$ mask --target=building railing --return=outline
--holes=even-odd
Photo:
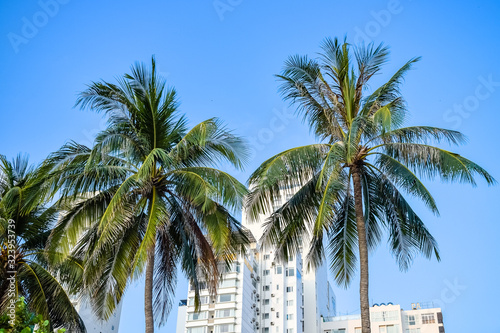
[[[429,302],[420,302],[412,303],[411,306],[411,310],[426,309],[436,308],[435,304],[431,301],[427,301]]]
[[[355,314],[353,315],[349,315],[330,317],[323,317],[323,322],[332,322],[339,321],[352,320],[356,320],[361,318],[361,315],[359,314]]]

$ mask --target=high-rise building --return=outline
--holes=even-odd
[[[203,282],[201,282],[200,303],[200,312],[195,312],[195,303],[194,292],[190,285],[187,299],[180,307],[178,314],[177,332],[190,333],[240,332],[245,333],[255,332],[254,328],[259,325],[257,319],[261,312],[257,306],[260,296],[257,291],[259,287],[257,271],[257,264],[253,256],[253,251],[247,255],[241,255],[230,267],[225,269],[222,280],[219,286],[217,295],[211,295]]]
[[[328,317],[335,314],[335,297],[326,276],[326,270],[322,269],[310,273],[304,272],[301,255],[296,256],[286,263],[275,263],[272,259],[272,253],[261,252],[254,248],[249,254],[240,256],[232,265],[230,269],[225,271],[216,296],[210,296],[208,289],[202,289],[200,296],[200,312],[195,311],[194,292],[190,286],[187,300],[181,302],[178,313],[177,333],[219,333],[226,332],[249,333],[259,332],[266,333],[286,333],[321,332],[322,317]]]
[[[188,290],[188,299],[180,303],[176,333],[221,333],[225,332],[246,333],[260,332],[265,333],[321,333],[322,317],[330,317],[335,315],[335,296],[328,281],[326,268],[323,266],[313,271],[307,271],[300,252],[285,262],[276,262],[272,250],[261,247],[258,241],[262,234],[264,217],[257,223],[249,223],[243,217],[243,226],[249,229],[253,238],[257,240],[253,243],[250,251],[244,255],[240,255],[229,270],[222,273],[222,279],[216,296],[211,296],[206,288],[202,290],[200,311],[196,313],[194,303],[194,291]]]
[[[361,333],[361,315],[336,316],[336,299],[329,282],[326,266],[322,265],[314,270],[307,270],[303,258],[304,252],[310,248],[307,240],[303,240],[302,250],[286,262],[277,262],[272,250],[261,246],[260,241],[263,231],[263,226],[266,216],[262,216],[256,224],[246,220],[243,213],[242,225],[247,228],[255,241],[247,253],[238,257],[229,269],[223,272],[222,279],[216,296],[211,296],[206,288],[202,290],[200,311],[196,313],[194,303],[194,291],[190,288],[187,300],[181,301],[178,313],[176,333],[335,333]],[[383,333],[444,333],[442,312],[439,308],[416,306],[413,310],[403,311],[400,306],[391,304],[376,304],[370,308],[372,328],[372,332]]]

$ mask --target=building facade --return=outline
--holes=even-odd
[[[222,280],[219,286],[217,295],[212,296],[201,282],[200,303],[199,312],[195,311],[195,294],[192,287],[189,288],[187,300],[181,302],[178,313],[177,327],[176,331],[184,333],[210,333],[239,332],[246,333],[255,332],[259,325],[260,308],[256,305],[260,302],[260,296],[258,292],[259,284],[257,272],[257,265],[252,250],[249,254],[240,256],[222,275]]]
[[[200,312],[195,312],[194,301],[194,291],[189,288],[187,301],[181,302],[178,313],[176,333],[221,333],[225,332],[244,333],[322,333],[322,318],[335,316],[335,296],[328,280],[326,267],[322,266],[315,270],[307,271],[304,264],[302,253],[298,253],[286,262],[275,262],[273,250],[265,249],[256,241],[246,255],[240,255],[229,270],[223,273],[217,296],[210,296],[207,290],[202,290]],[[248,223],[244,217],[242,223],[250,232],[253,239],[260,239],[263,231],[264,215],[258,223]]]
[[[348,316],[336,316],[336,299],[328,279],[327,269],[325,265],[307,271],[302,250],[286,262],[276,262],[273,250],[264,248],[259,244],[263,231],[263,223],[267,217],[263,215],[257,223],[247,221],[244,212],[242,223],[249,231],[255,241],[247,254],[239,256],[230,269],[223,273],[217,296],[210,296],[207,289],[201,290],[201,307],[199,312],[195,312],[194,299],[194,292],[190,287],[187,300],[181,302],[178,313],[176,333],[356,333],[361,332],[361,322],[360,315]],[[415,309],[404,312],[400,306],[389,304],[374,305],[370,309],[373,333],[439,333],[444,332],[442,312],[439,308]],[[302,249],[309,249],[309,243],[304,239]],[[283,198],[288,199],[291,193],[284,193]]]
[[[114,333],[118,332],[122,305],[122,301],[117,305],[116,309],[111,317],[107,321],[103,321],[99,319],[95,316],[93,312],[90,304],[86,301],[79,299],[74,299],[72,303],[77,311],[84,322],[86,329],[87,333]]]
[[[265,333],[297,333],[310,332],[321,333],[322,317],[335,315],[335,297],[326,275],[326,269],[318,270],[314,272],[305,272],[300,254],[291,259],[286,263],[277,263],[273,261],[272,253],[260,252],[255,246],[250,253],[244,256],[240,256],[224,274],[215,297],[210,295],[208,289],[202,289],[200,295],[201,305],[199,313],[195,311],[194,292],[190,287],[187,300],[181,302],[178,313],[176,333],[223,333],[227,332],[248,333],[260,332]]]
[[[394,305],[390,303],[386,304],[375,305],[370,308],[371,327],[372,333],[445,333],[442,312],[440,308],[417,308],[410,310],[403,310],[400,305]],[[322,333],[361,333],[361,320],[360,315],[349,315],[351,316],[323,317]]]

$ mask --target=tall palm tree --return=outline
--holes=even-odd
[[[248,198],[248,211],[251,219],[257,219],[261,213],[269,214],[263,237],[264,244],[276,246],[278,258],[284,259],[298,250],[304,238],[311,240],[308,252],[309,265],[313,267],[321,263],[326,251],[330,257],[330,265],[338,283],[347,286],[356,270],[357,254],[359,255],[361,320],[363,333],[370,332],[368,278],[368,252],[378,244],[385,229],[393,253],[402,270],[406,270],[418,251],[430,259],[434,254],[439,261],[438,244],[402,194],[406,194],[421,199],[432,212],[439,214],[435,200],[418,177],[433,178],[438,176],[445,181],[455,181],[476,185],[475,176],[483,177],[489,185],[495,180],[478,165],[459,155],[431,145],[443,141],[454,146],[466,141],[460,132],[426,126],[402,127],[408,112],[399,88],[404,76],[419,58],[411,59],[385,83],[367,95],[368,82],[388,59],[388,48],[382,45],[353,47],[336,39],[325,39],[318,60],[302,56],[292,56],[286,62],[283,72],[278,76],[284,98],[299,106],[298,110],[322,143],[289,149],[268,159],[250,176],[249,183],[253,189]],[[272,207],[286,194],[293,196],[273,213]],[[326,250],[323,241],[325,236],[327,240]]]
[[[30,310],[50,320],[51,327],[63,327],[73,332],[85,332],[84,324],[74,307],[68,293],[77,293],[80,278],[82,271],[81,264],[73,258],[63,261],[56,267],[48,265],[45,248],[51,229],[59,215],[54,206],[48,206],[40,194],[40,169],[30,166],[27,156],[19,155],[11,162],[0,154],[0,296],[0,313],[5,313],[11,301],[17,301],[19,297],[24,297]],[[57,252],[51,256],[56,257]]]
[[[240,208],[247,188],[229,174],[215,168],[222,163],[241,169],[247,154],[244,142],[225,128],[218,119],[212,118],[202,122],[188,131],[186,118],[179,114],[176,92],[173,88],[167,88],[165,80],[158,76],[153,58],[150,70],[143,64],[137,64],[115,84],[104,82],[93,82],[79,97],[77,105],[107,114],[108,127],[97,135],[94,147],[90,148],[70,142],[49,157],[45,166],[51,175],[53,191],[59,191],[62,198],[59,202],[67,213],[58,223],[51,237],[51,249],[63,249],[65,253],[71,253],[85,261],[84,283],[96,312],[102,318],[108,318],[121,298],[130,280],[145,275],[145,302],[146,332],[154,332],[155,319],[159,325],[166,321],[176,281],[176,270],[179,265],[191,280],[196,292],[196,306],[199,302],[200,279],[208,281],[210,290],[214,293],[218,282],[218,261],[230,261],[234,252],[242,249],[247,240],[246,234],[230,212]]]

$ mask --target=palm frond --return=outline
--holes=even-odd
[[[386,143],[382,147],[386,154],[395,159],[400,161],[423,176],[431,179],[438,176],[445,181],[457,181],[463,183],[468,183],[475,186],[476,182],[474,176],[478,176],[484,179],[490,186],[496,183],[495,179],[485,170],[477,164],[455,153],[450,152],[443,149],[424,144],[410,143]]]

